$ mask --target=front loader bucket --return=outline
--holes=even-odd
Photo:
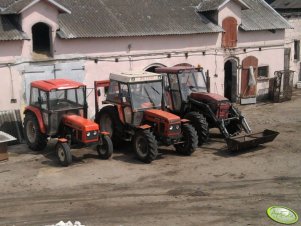
[[[262,132],[254,133],[241,136],[234,137],[226,139],[228,150],[233,151],[238,151],[252,148],[256,147],[261,144],[267,143],[272,141],[276,138],[279,133],[279,132],[274,131],[266,129]]]

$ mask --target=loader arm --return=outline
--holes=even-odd
[[[230,110],[232,115],[230,118],[223,119],[219,119],[214,113],[211,109],[208,104],[198,101],[190,97],[188,97],[190,103],[196,106],[198,106],[199,110],[206,115],[206,116],[211,118],[214,122],[214,123],[223,135],[226,138],[230,138],[231,136],[226,127],[225,123],[232,120],[236,120],[237,122],[247,134],[253,133],[246,119],[237,109],[232,106],[231,106]]]

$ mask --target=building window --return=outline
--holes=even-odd
[[[224,19],[222,23],[222,27],[224,30],[224,32],[222,36],[222,47],[227,48],[232,48],[237,46],[237,22],[235,18],[231,17],[228,17]]]
[[[269,75],[269,66],[259,66],[258,69],[258,77],[261,78],[267,78]]]
[[[294,60],[295,60],[299,61],[300,59],[300,40],[294,40]]]
[[[32,38],[33,52],[36,53],[45,55],[50,56],[52,56],[51,51],[51,29],[47,24],[40,22],[38,23],[36,23],[32,28]]]

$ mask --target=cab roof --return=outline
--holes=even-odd
[[[194,70],[197,68],[190,66],[175,66],[173,67],[163,67],[157,68],[154,70],[158,73],[176,73],[176,74],[180,72],[180,71],[189,70]]]
[[[51,79],[49,80],[41,80],[32,82],[31,85],[33,87],[41,89],[41,90],[49,92],[49,91],[54,90],[61,90],[78,88],[84,86],[86,86],[82,83],[71,80],[63,79]]]
[[[129,71],[125,72],[117,73],[112,73],[110,74],[110,78],[111,80],[115,80],[120,82],[129,83],[141,82],[152,81],[160,80],[162,79],[162,75],[160,74],[144,71]]]

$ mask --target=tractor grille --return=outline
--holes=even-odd
[[[169,132],[172,133],[176,133],[181,131],[181,125],[179,124],[173,124],[169,125]]]
[[[98,131],[94,130],[96,131],[91,131],[87,132],[86,137],[87,135],[87,140],[93,140],[97,139],[99,134]]]

